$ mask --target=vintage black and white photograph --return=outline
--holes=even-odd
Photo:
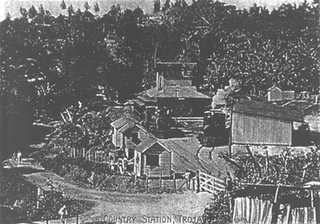
[[[202,224],[320,224],[320,89],[319,85],[320,49],[320,0],[65,0],[0,0],[0,161],[0,224],[7,224]]]

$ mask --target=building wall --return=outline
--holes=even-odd
[[[120,147],[121,141],[121,136],[119,130],[120,129],[113,128],[113,130],[112,143],[114,144],[116,148],[119,147]]]
[[[268,101],[282,101],[282,93],[281,89],[280,89],[277,87],[276,87],[272,89],[268,92]]]
[[[155,144],[146,151],[142,156],[142,174],[144,174],[150,176],[170,176],[171,170],[171,153],[162,148],[159,144]],[[146,160],[147,154],[155,155],[155,154],[159,155],[159,166],[154,166],[146,165]]]
[[[172,111],[172,112],[171,116],[176,117],[174,116],[181,117],[191,117],[195,116],[197,117],[201,117],[204,115],[205,107],[209,105],[210,105],[211,99],[193,99],[187,98],[189,99],[183,98],[178,99],[172,98],[160,98],[162,99],[158,99],[158,104],[159,106],[163,106],[167,108]]]
[[[134,155],[134,172],[139,178],[142,174],[141,173],[142,157],[141,153],[135,150]]]
[[[130,149],[128,148],[135,149],[138,144],[143,141],[147,138],[147,132],[144,131],[137,127],[133,127],[133,128],[123,134],[123,142],[122,146],[125,150],[126,152],[127,157]],[[132,141],[132,134],[134,133],[138,133],[138,139],[141,141],[137,144]]]
[[[192,80],[190,79],[165,79],[164,81],[164,85],[167,86],[174,86],[178,85],[183,86],[192,86]]]
[[[232,144],[249,144],[284,145],[292,145],[292,122],[288,121],[282,121],[274,119],[262,117],[241,114],[237,113],[233,113],[232,118],[232,131],[231,135],[232,139]]]

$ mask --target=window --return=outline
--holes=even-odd
[[[132,142],[136,143],[134,144],[139,144],[141,142],[139,138],[138,137],[138,133],[132,133]]]
[[[146,155],[146,165],[155,166],[159,166],[159,155]]]

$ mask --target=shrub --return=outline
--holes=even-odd
[[[229,197],[228,193],[227,193],[223,191],[216,194],[213,198],[213,202],[211,202],[207,208],[206,208],[202,217],[203,224],[214,224],[212,223],[218,224],[222,224],[231,223],[232,221],[232,213],[230,208],[231,206],[230,201],[231,203],[231,197]]]
[[[86,204],[84,202],[72,199],[70,197],[64,196],[62,192],[59,192],[54,189],[45,193],[45,196],[37,198],[37,186],[27,180],[27,178],[22,175],[18,173],[13,172],[10,170],[5,170],[1,178],[1,199],[2,205],[1,220],[6,220],[8,223],[17,221],[32,220],[42,220],[47,218],[51,219],[54,218],[58,218],[58,212],[64,203],[68,206],[68,216],[71,217],[82,213],[88,209],[90,209],[92,205]],[[13,210],[6,206],[12,206],[16,200],[21,201],[20,206]]]

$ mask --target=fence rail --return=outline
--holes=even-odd
[[[198,184],[199,188],[198,191],[206,191],[213,194],[219,191],[224,191],[226,186],[225,185],[224,181],[220,179],[208,174],[201,171],[198,171]]]

